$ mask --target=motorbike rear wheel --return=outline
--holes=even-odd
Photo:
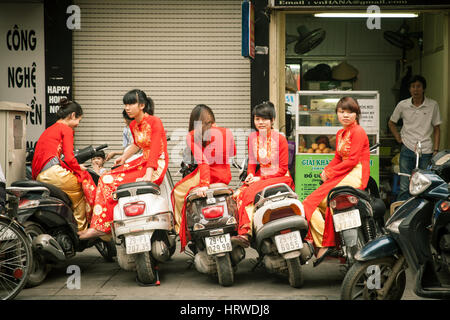
[[[214,258],[216,263],[217,269],[218,280],[219,284],[225,287],[233,285],[234,281],[234,270],[232,266],[231,261],[230,255],[231,254],[227,253],[223,256],[215,256]]]
[[[95,243],[95,246],[104,259],[104,260],[108,262],[112,262],[114,261],[114,257],[117,256],[117,252],[115,244],[113,240],[108,241],[100,240],[99,241]]]
[[[156,278],[155,272],[152,259],[150,253],[151,252],[143,252],[136,254],[135,264],[136,264],[137,277],[140,282],[144,284],[152,284],[155,282]]]
[[[383,288],[385,282],[392,271],[392,269],[397,260],[392,257],[387,257],[364,262],[356,262],[348,271],[342,283],[341,290],[341,300],[380,300],[400,300],[405,289],[406,283],[406,274],[404,269],[401,269],[397,275],[389,291],[385,295],[381,297],[378,289]],[[376,266],[379,268],[377,272],[369,272],[368,268],[372,266]],[[373,288],[370,288],[372,284]]]
[[[33,252],[33,263],[31,267],[31,271],[25,288],[29,288],[37,286],[43,283],[47,276],[51,268],[49,264],[47,264],[44,258],[40,255]],[[41,234],[45,233],[42,227],[37,223],[31,221],[27,221],[22,225],[24,225],[26,233],[30,236],[32,240]]]
[[[301,264],[298,256],[297,258],[286,259],[286,261],[288,269],[288,273],[289,283],[292,287],[297,288],[299,288],[303,286],[304,282],[304,276],[301,268]]]
[[[10,221],[1,219],[0,224],[0,300],[7,300],[14,299],[23,288],[27,282],[30,274],[33,258],[30,240],[23,230],[18,227]]]

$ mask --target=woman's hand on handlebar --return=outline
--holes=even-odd
[[[320,176],[323,182],[326,182],[328,180],[328,176],[327,178],[325,171],[321,171],[323,172],[320,174]]]
[[[86,168],[83,164],[80,164],[80,168],[85,171],[87,170],[87,166]]]

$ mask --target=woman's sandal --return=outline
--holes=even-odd
[[[335,253],[335,251],[334,247],[329,247],[323,254],[321,257],[316,259],[313,263],[313,267],[316,267],[325,260],[326,257],[331,255]]]

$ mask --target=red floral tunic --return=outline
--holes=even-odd
[[[367,135],[363,128],[355,122],[355,123],[338,131],[336,135],[336,149],[334,159],[323,169],[328,179],[317,189],[306,198],[302,203],[304,207],[306,217],[309,222],[313,213],[320,203],[337,184],[341,181],[353,170],[355,166],[361,163],[362,167],[361,185],[359,189],[365,189],[369,180],[370,170],[370,158],[369,143]],[[325,227],[322,244],[325,247],[335,246],[334,235],[334,228],[332,219],[332,215],[328,207],[325,216]]]
[[[104,232],[110,232],[110,224],[114,218],[113,210],[118,201],[112,200],[112,193],[122,184],[134,182],[145,175],[146,169],[150,167],[155,170],[152,177],[152,182],[159,185],[161,184],[168,166],[168,160],[167,143],[164,128],[161,120],[157,117],[146,114],[139,124],[134,120],[130,123],[130,127],[133,137],[135,145],[142,149],[143,153],[142,157],[136,159],[102,175],[99,181],[96,193],[95,202],[91,223],[91,227]]]
[[[88,172],[84,170],[82,170],[74,155],[74,129],[63,123],[57,122],[46,129],[41,135],[36,145],[32,165],[32,176],[35,180],[48,161],[55,157],[58,157],[61,166],[75,175],[80,183],[87,202],[90,206],[86,208],[86,215],[89,219],[94,202],[96,185]],[[62,155],[64,155],[64,161],[60,160]]]
[[[289,174],[288,167],[289,156],[287,139],[278,132],[272,129],[269,134],[265,135],[257,131],[251,133],[248,139],[248,153],[249,157],[248,174],[261,177],[261,180],[248,185],[245,184],[236,191],[234,195],[238,207],[239,223],[238,234],[247,234],[250,230],[250,218],[244,208],[253,203],[255,195],[266,187],[272,185],[279,183],[285,183],[294,190],[295,188],[293,181]],[[257,164],[260,164],[260,169],[256,172]]]

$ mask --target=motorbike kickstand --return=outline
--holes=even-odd
[[[252,272],[260,265],[263,260],[264,256],[259,256],[255,264],[252,268],[251,270]]]

